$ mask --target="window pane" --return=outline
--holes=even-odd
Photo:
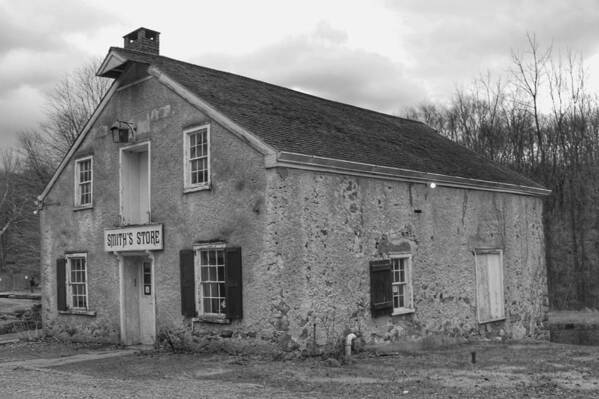
[[[214,313],[221,313],[220,308],[220,299],[218,298],[213,298],[212,300],[211,298],[212,308]]]

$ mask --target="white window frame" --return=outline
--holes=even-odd
[[[209,189],[211,182],[211,133],[210,124],[202,124],[204,125],[196,126],[183,130],[183,139],[184,183],[184,192],[190,192]],[[199,183],[192,184],[191,179],[191,169],[190,148],[190,135],[198,132],[202,130],[206,130],[207,152],[206,156],[207,162],[207,181]]]
[[[225,319],[227,315],[225,311],[221,313],[210,313],[204,312],[203,301],[204,297],[205,297],[202,284],[201,261],[201,252],[208,250],[219,250],[223,252],[223,287],[226,283],[225,266],[226,259],[225,258],[225,253],[226,243],[210,243],[208,244],[193,245],[194,255],[194,266],[196,302],[195,304],[198,317],[220,318]],[[222,298],[226,301],[226,294],[222,292]]]
[[[399,253],[397,254],[391,254],[389,257],[392,263],[392,278],[391,282],[392,286],[393,312],[392,315],[398,315],[410,313],[414,313],[415,312],[413,296],[412,262],[412,254]],[[405,283],[395,282],[395,275],[394,268],[396,262],[400,262],[400,259],[405,259]],[[407,292],[404,292],[404,304],[407,306],[399,307],[395,307],[395,292],[394,287],[400,285],[404,285]]]
[[[477,316],[477,321],[481,324],[504,320],[506,319],[505,312],[505,294],[504,273],[503,250],[495,248],[478,248],[474,250],[475,264],[476,286]],[[482,307],[479,301],[480,295],[483,293],[480,291],[481,283],[481,277],[479,271],[479,255],[498,255],[499,259],[499,265],[498,282],[500,285],[498,292],[500,294],[500,298],[498,302],[501,305],[500,314],[495,316],[491,315],[489,318],[484,318],[481,313]],[[491,310],[489,310],[490,314]]]
[[[66,261],[65,273],[66,275],[67,299],[67,308],[70,310],[83,311],[87,311],[89,308],[89,302],[88,279],[88,268],[87,253],[74,253],[65,255]],[[83,259],[85,268],[84,267],[85,289],[85,307],[75,307],[73,304],[73,284],[71,280],[71,263],[73,259]]]
[[[94,182],[94,167],[93,156],[86,156],[75,160],[74,177],[74,203],[75,207],[82,208],[89,208],[93,206]],[[80,180],[81,176],[81,164],[86,161],[90,161],[90,176],[91,178],[89,182],[90,186],[90,201],[87,203],[81,203],[81,185],[87,183]]]

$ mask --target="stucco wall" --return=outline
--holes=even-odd
[[[109,129],[116,119],[136,122],[138,143],[149,139],[151,148],[151,200],[152,222],[164,224],[164,250],[155,252],[155,277],[157,332],[163,327],[176,328],[184,325],[181,309],[179,269],[179,250],[191,249],[193,242],[220,239],[234,246],[242,247],[244,276],[252,276],[261,252],[264,224],[263,195],[266,183],[262,156],[157,82],[151,79],[116,93],[98,119],[75,156],[94,153],[94,208],[76,211],[73,207],[73,161],[68,165],[48,195],[45,209],[41,212],[42,242],[43,312],[44,325],[48,332],[72,334],[76,338],[87,338],[118,341],[120,328],[119,274],[117,257],[103,250],[103,229],[118,227],[119,148],[124,145],[113,143]],[[97,313],[96,317],[58,314],[56,300],[56,258],[64,255],[66,250],[88,252],[89,309]],[[183,129],[211,121],[212,186],[210,190],[183,194]],[[250,277],[242,284],[252,290],[253,282]],[[251,312],[253,304],[246,300],[247,309]]]
[[[104,251],[103,231],[119,224],[119,144],[113,143],[108,129],[116,119],[136,122],[138,141],[151,141],[151,200],[152,222],[164,224],[164,250],[154,252],[157,333],[164,329],[190,330],[190,321],[181,315],[179,252],[198,241],[220,240],[242,248],[244,318],[229,325],[199,324],[194,331],[200,334],[234,334],[262,338],[285,349],[306,348],[315,338],[318,345],[335,343],[348,330],[358,330],[367,341],[420,337],[438,333],[461,337],[481,334],[476,315],[474,248],[486,247],[503,248],[506,320],[492,324],[488,329],[515,337],[535,335],[543,317],[546,286],[540,199],[523,196],[413,184],[280,168],[265,170],[263,156],[152,79],[117,92],[104,110],[75,157],[94,154],[94,208],[83,210],[73,210],[73,161],[67,166],[46,199],[46,208],[41,212],[42,240],[43,318],[47,332],[71,335],[76,338],[118,341],[120,326],[119,274],[117,257]],[[407,244],[412,248],[415,313],[403,316],[371,318],[369,262]],[[89,307],[97,316],[63,315],[56,311],[56,259],[69,251],[88,252]],[[212,189],[183,194],[182,129],[211,121]]]
[[[541,199],[516,195],[439,187],[432,189],[425,185],[283,169],[268,170],[268,191],[266,205],[268,216],[265,257],[266,270],[261,289],[270,294],[262,305],[264,313],[269,315],[268,327],[279,336],[288,336],[302,344],[309,344],[316,324],[316,339],[320,344],[334,341],[350,330],[359,331],[367,342],[421,337],[437,333],[462,337],[484,334],[488,331],[517,338],[538,334],[546,308],[546,277],[544,257]],[[394,250],[405,248],[410,243],[413,256],[413,281],[415,312],[411,315],[371,317],[369,261],[379,259]],[[476,297],[474,248],[490,248],[504,249],[504,275],[506,320],[480,327],[476,319]]]

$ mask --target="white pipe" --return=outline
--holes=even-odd
[[[357,339],[357,335],[353,333],[351,333],[347,335],[345,345],[345,355],[348,359],[351,355],[351,352],[352,342],[356,337]]]

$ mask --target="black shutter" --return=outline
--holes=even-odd
[[[66,258],[58,258],[56,261],[56,267],[57,289],[57,310],[62,311],[67,311],[66,294]]]
[[[390,260],[379,260],[370,262],[371,297],[371,304],[372,314],[374,317],[392,313],[393,308],[392,285],[392,265]]]
[[[196,317],[195,298],[195,287],[194,264],[194,250],[180,250],[180,269],[181,291],[181,304],[182,314],[186,317]]]
[[[225,248],[225,280],[226,304],[226,314],[229,319],[241,319],[243,307],[242,304],[242,268],[241,248],[237,247]]]

